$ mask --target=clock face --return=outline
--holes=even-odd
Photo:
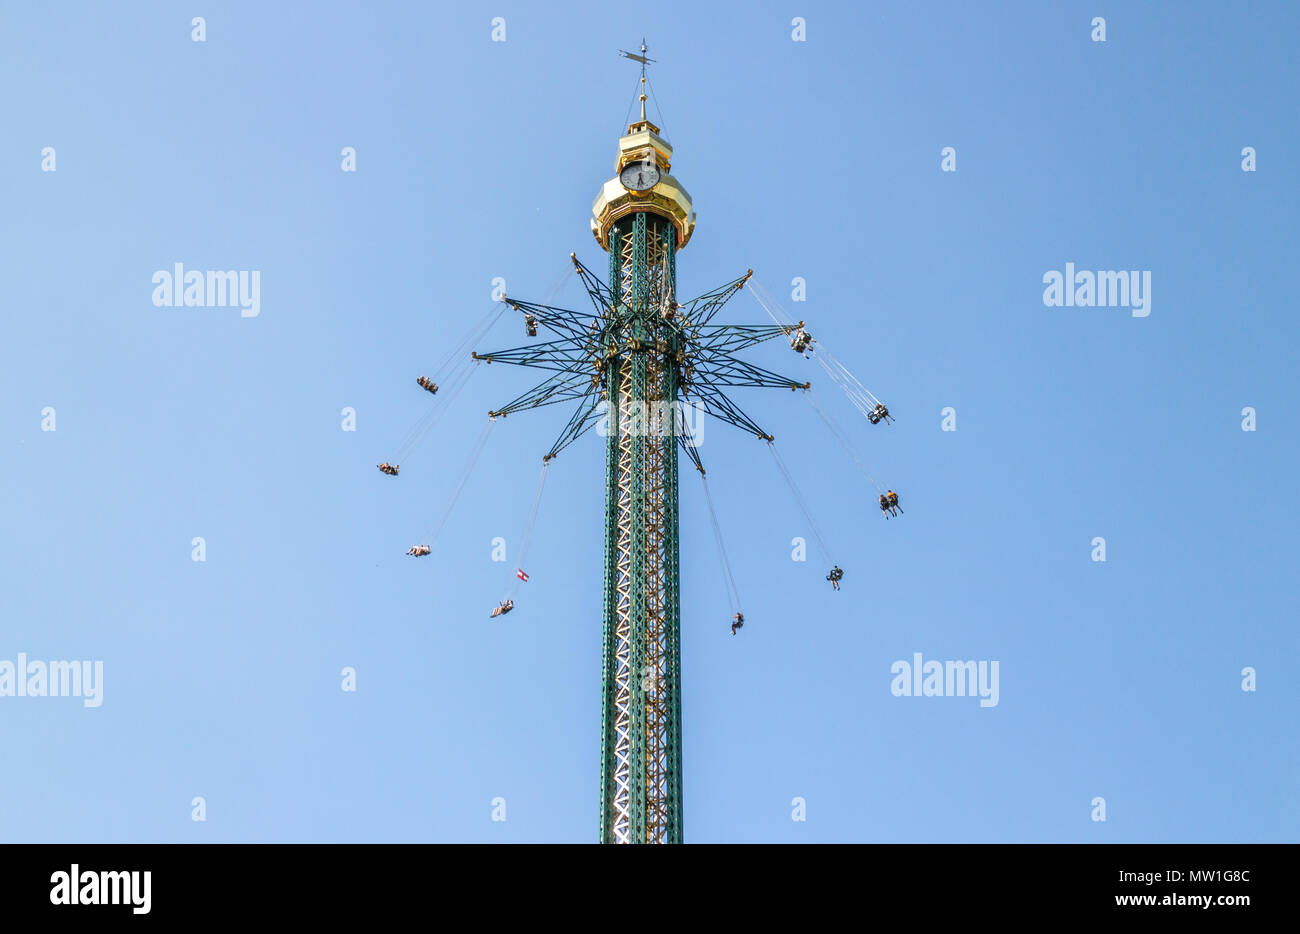
[[[624,167],[619,176],[621,184],[626,188],[633,191],[646,191],[654,187],[660,180],[660,172],[656,166],[647,162],[635,162]]]

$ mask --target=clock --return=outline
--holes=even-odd
[[[647,191],[655,186],[660,180],[660,172],[654,164],[647,162],[633,162],[624,167],[620,173],[619,178],[622,185],[629,190],[638,192]]]

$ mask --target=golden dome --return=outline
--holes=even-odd
[[[642,107],[641,120],[628,126],[628,133],[620,138],[614,177],[605,182],[593,203],[591,225],[592,232],[602,249],[609,250],[608,237],[613,224],[622,217],[642,211],[656,214],[670,220],[677,232],[677,249],[684,247],[692,235],[696,219],[691,198],[685,189],[669,172],[673,149],[659,134],[659,129],[645,118],[644,107],[645,95],[641,94]],[[636,191],[625,187],[620,180],[620,174],[627,165],[639,162],[652,165],[659,170],[659,181],[646,191]]]

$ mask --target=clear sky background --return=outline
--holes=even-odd
[[[560,406],[500,421],[430,559],[402,554],[428,535],[487,412],[536,382],[536,371],[481,367],[446,417],[390,480],[374,470],[432,401],[415,386],[486,312],[495,276],[517,297],[543,299],[573,252],[602,273],[606,260],[587,230],[590,202],[611,168],[638,71],[614,52],[649,39],[660,121],[700,221],[678,264],[681,294],[696,295],[747,270],[895,412],[896,425],[870,427],[811,363],[776,342],[749,354],[754,362],[809,380],[877,477],[900,493],[906,516],[882,522],[870,487],[800,396],[740,389],[735,397],[775,438],[846,578],[832,593],[803,517],[761,442],[717,422],[706,425],[703,451],[747,618],[735,639],[698,481],[681,473],[685,827],[687,841],[1296,841],[1298,833],[1296,522],[1297,9],[1293,4],[864,4],[800,2],[738,4],[7,4],[0,14],[0,242],[6,292],[1,360],[0,658],[103,659],[105,702],[0,697],[0,841],[594,841],[598,802],[602,452],[592,432],[552,466],[515,612],[488,620],[511,576],[540,461],[569,414]],[[174,265],[261,271],[261,314],[153,306],[151,276]],[[1044,307],[1042,276],[1066,265],[1152,271],[1152,312]],[[1000,662],[1000,702],[892,696],[890,664],[914,655]],[[478,350],[524,344],[523,325],[507,314]],[[736,296],[724,319],[766,323],[752,296]],[[571,278],[555,302],[581,309],[587,299]],[[809,561],[790,560],[794,537],[810,538]],[[493,537],[508,539],[509,562],[491,561]],[[957,172],[940,171],[942,147],[957,148]],[[1107,42],[1089,40],[1095,15],[1107,17]],[[340,171],[342,147],[356,147],[357,172]],[[1244,146],[1257,149],[1258,172],[1240,170]],[[792,278],[807,280],[807,302],[790,301]],[[1257,409],[1258,431],[1241,431],[1244,406]],[[193,797],[207,799],[207,822],[191,821]],[[491,42],[493,16],[506,18],[506,42]],[[341,691],[343,667],[357,669],[357,691]],[[1106,538],[1106,563],[1091,561],[1093,537]],[[206,17],[206,43],[190,41],[196,15]],[[1241,690],[1245,666],[1258,670],[1258,691]],[[57,431],[40,430],[45,406],[57,409]],[[343,407],[355,407],[357,431],[341,431]],[[807,41],[791,41],[793,17],[806,19]],[[206,562],[191,561],[193,537],[206,539]]]

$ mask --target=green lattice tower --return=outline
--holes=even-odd
[[[657,214],[638,212],[615,223],[610,234],[610,292],[616,303],[613,324],[606,333],[617,352],[606,364],[608,416],[606,467],[600,842],[682,842],[682,762],[677,439],[679,332],[667,322],[675,301],[675,227]]]

